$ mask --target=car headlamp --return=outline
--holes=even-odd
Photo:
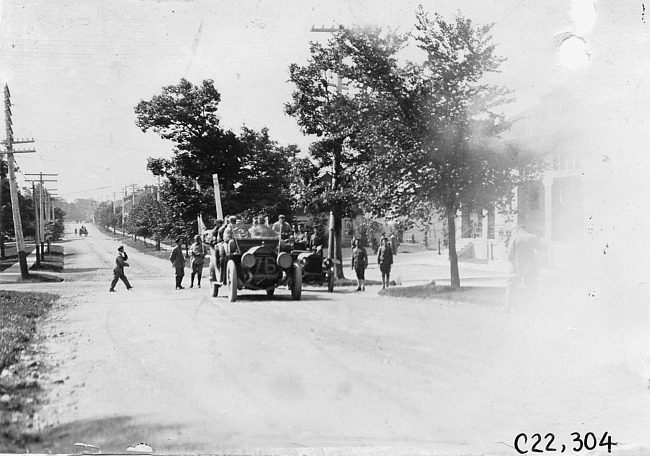
[[[277,263],[279,267],[283,269],[287,269],[291,267],[293,261],[291,256],[290,254],[285,252],[282,252],[278,254],[277,259]]]
[[[251,268],[255,265],[256,261],[254,254],[250,252],[247,252],[242,255],[241,259],[241,263],[243,267],[247,268]]]

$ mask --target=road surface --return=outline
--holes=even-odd
[[[525,302],[509,315],[501,307],[379,297],[377,285],[362,294],[351,287],[337,289],[331,294],[316,288],[305,288],[301,302],[292,301],[288,290],[279,290],[271,301],[265,294],[243,291],[236,303],[209,296],[209,287],[176,290],[170,262],[128,250],[130,267],[125,271],[135,289],[129,291],[119,282],[116,293],[107,292],[118,243],[89,225],[89,236],[65,241],[66,281],[28,287],[59,294],[61,298],[42,327],[44,361],[53,368],[42,380],[47,401],[37,420],[44,439],[30,451],[73,452],[76,441],[98,446],[102,452],[124,452],[127,447],[145,441],[158,452],[240,452],[250,454],[324,454],[349,454],[351,448],[370,454],[405,452],[428,454],[515,454],[512,445],[517,434],[554,433],[556,446],[573,447],[571,432],[602,434],[607,431],[624,449],[645,443],[650,432],[648,380],[644,366],[648,312],[643,305],[631,304],[623,310],[608,289],[576,287],[562,288],[556,283],[543,285],[538,298]],[[25,289],[25,285],[15,284],[4,289]]]

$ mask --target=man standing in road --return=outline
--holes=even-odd
[[[201,240],[201,235],[195,235],[195,241],[190,248],[191,281],[190,288],[194,287],[194,280],[196,275],[197,281],[197,287],[201,289],[201,283],[202,273],[206,251],[205,247]]]
[[[176,246],[173,250],[169,258],[175,270],[176,286],[176,290],[185,289],[182,285],[182,280],[184,276],[185,259],[183,255],[182,246],[183,238],[179,236],[176,240]]]
[[[123,246],[118,247],[118,255],[116,258],[116,264],[113,270],[113,279],[110,288],[109,292],[113,292],[117,291],[114,288],[120,278],[124,283],[128,291],[133,288],[130,284],[124,273],[124,267],[129,267],[129,265],[126,261],[128,258]]]
[[[377,253],[377,260],[382,276],[382,290],[389,287],[391,267],[393,263],[393,256],[391,244],[388,242],[387,238],[382,236],[380,243],[381,243]]]
[[[365,270],[368,265],[368,259],[367,254],[365,248],[361,245],[359,240],[355,239],[353,242],[352,258],[351,263],[352,269],[356,272],[358,287],[356,291],[365,291]]]

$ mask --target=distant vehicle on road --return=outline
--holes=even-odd
[[[290,289],[293,300],[300,300],[302,291],[303,273],[300,262],[291,252],[291,246],[271,230],[265,232],[263,237],[252,237],[248,229],[251,225],[239,224],[234,227],[234,238],[227,242],[215,243],[211,241],[211,258],[210,275],[212,296],[216,297],[221,286],[226,286],[229,301],[235,302],[237,298],[237,292],[242,289],[266,291],[268,296],[273,296],[276,288],[286,286]]]
[[[88,234],[87,228],[84,226],[82,226],[79,230],[79,235],[82,236],[87,236]]]

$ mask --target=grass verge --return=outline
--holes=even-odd
[[[36,412],[39,391],[37,367],[39,363],[29,359],[28,352],[33,349],[32,344],[35,338],[37,321],[43,317],[58,297],[50,294],[27,292],[0,291],[0,452],[24,452],[25,445],[34,438],[29,430]]]
[[[130,249],[149,255],[168,260],[171,252],[172,251],[163,249],[159,250],[155,250],[155,244],[148,242],[146,244],[140,239],[136,241],[129,235],[113,234],[112,230],[107,230],[102,227],[98,227],[101,232],[119,242],[115,247],[115,252],[117,252],[117,248],[119,245],[123,245],[127,251]]]
[[[417,286],[388,288],[380,291],[379,295],[400,298],[404,298],[426,300],[435,300],[450,303],[457,303],[499,307],[504,305],[504,299],[505,289],[500,287],[466,287],[454,288],[446,286],[431,284]]]

